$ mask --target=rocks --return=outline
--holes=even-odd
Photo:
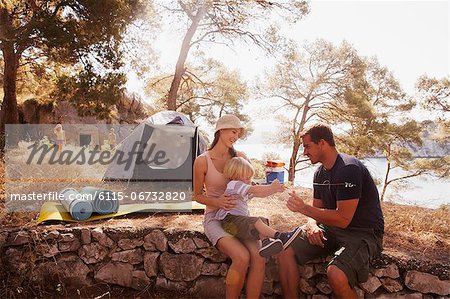
[[[422,293],[430,293],[437,294],[443,296],[450,295],[450,280],[444,280],[446,281],[441,280],[436,276],[426,273],[424,273],[412,270],[407,272],[405,278],[405,284],[409,289],[418,291]]]
[[[90,244],[84,245],[79,249],[78,253],[80,257],[85,263],[90,264],[94,264],[103,260],[108,254],[108,249],[97,242],[95,242]]]
[[[44,233],[44,239],[48,241],[49,240],[55,240],[59,238],[60,233],[58,231],[54,230],[55,231],[52,231]]]
[[[425,299],[423,298],[424,296],[420,293],[394,293],[390,294],[382,294],[375,296],[369,296],[366,298],[371,299]]]
[[[141,263],[143,261],[143,257],[142,250],[140,249],[131,249],[133,250],[128,250],[120,252],[116,252],[111,255],[111,260],[120,262],[129,263],[133,265]]]
[[[152,251],[156,251],[156,250],[164,252],[167,251],[167,239],[165,235],[162,231],[158,230],[153,230],[153,231],[144,237],[144,246],[145,250]]]
[[[145,272],[148,277],[152,277],[157,276],[158,272],[158,260],[157,260],[160,253],[156,252],[146,252],[144,256],[144,266]]]
[[[0,235],[0,251],[1,249],[4,245],[6,242],[8,235],[8,233],[6,232],[2,233]]]
[[[218,263],[213,263],[207,262],[205,261],[201,270],[201,274],[203,275],[212,276],[225,276],[225,275],[227,271],[228,267],[226,264]]]
[[[169,241],[168,243],[170,247],[176,253],[192,253],[196,248],[196,246],[193,240],[189,238],[182,238],[176,241]]]
[[[208,247],[210,248],[205,248],[197,249],[195,252],[203,257],[212,261],[221,262],[223,262],[227,260],[227,256],[226,256],[218,251],[215,247]]]
[[[100,268],[98,272],[94,276],[95,279],[101,281],[118,285],[126,287],[132,287],[133,275],[133,266],[129,264],[121,263],[111,262]]]
[[[118,245],[121,249],[126,250],[134,249],[134,248],[142,246],[144,243],[145,242],[141,239],[122,239],[118,241]]]
[[[309,279],[313,277],[316,273],[314,269],[314,265],[308,264],[307,264],[303,266],[299,266],[299,272],[301,277],[305,279]]]
[[[91,284],[87,276],[90,272],[90,269],[83,262],[80,258],[75,255],[71,256],[65,257],[58,259],[56,263],[54,262],[46,262],[41,264],[34,269],[33,269],[31,277],[34,282],[39,284],[43,284],[64,281],[67,286],[78,287],[85,286]]]
[[[376,269],[373,269],[372,272],[376,277],[388,277],[394,279],[399,278],[400,276],[399,271],[397,265],[393,264],[389,264],[388,267]]]
[[[221,298],[225,296],[225,278],[231,261],[214,247],[205,237],[197,232],[170,231],[148,228],[93,228],[83,227],[62,229],[47,231],[32,230],[12,231],[0,231],[0,266],[16,284],[7,285],[11,290],[28,282],[34,287],[61,285],[70,292],[70,288],[81,288],[101,283],[111,284],[140,291],[147,289],[168,290],[184,297]],[[418,267],[418,263],[408,260],[399,260],[390,256],[383,256],[375,265],[383,268],[371,269],[368,281],[355,288],[360,298],[391,298],[416,299],[449,298],[450,287],[445,264],[442,271],[431,271],[434,275],[425,273],[429,268]],[[328,259],[320,259],[298,268],[299,284],[302,297],[320,299],[330,297],[332,293],[326,274]],[[273,297],[282,296],[276,259],[271,257],[266,264],[262,293],[264,297]]]
[[[319,282],[318,282],[316,286],[319,291],[325,294],[331,294],[332,291],[330,286],[327,280],[325,279]]]
[[[80,243],[79,239],[75,238],[72,234],[66,234],[61,240],[58,247],[60,252],[64,252],[77,251],[80,247]]]
[[[35,257],[33,252],[29,251],[23,251],[18,249],[12,248],[8,248],[5,253],[5,261],[8,268],[11,272],[19,275],[23,275],[29,271],[33,266]]]
[[[279,281],[279,279],[278,268],[273,259],[271,259],[267,264],[266,262],[265,275],[265,279],[269,281]]]
[[[368,279],[365,283],[361,283],[360,285],[363,290],[368,293],[374,293],[381,285],[381,283],[379,279],[375,276],[371,274],[370,274]]]
[[[101,245],[109,248],[113,248],[115,244],[113,240],[108,237],[106,233],[105,234],[101,228],[96,228],[92,230],[91,233],[92,238],[96,241]]]
[[[263,283],[262,290],[262,294],[270,295],[272,294],[274,290],[273,288],[274,282],[272,281],[264,280]]]
[[[47,258],[52,257],[59,253],[60,253],[59,248],[57,243],[49,244],[43,243],[41,243],[36,246],[36,252],[41,255],[42,255]]]
[[[310,295],[317,293],[317,289],[314,285],[314,284],[307,280],[301,277],[300,276],[299,287],[300,291],[306,294],[312,294]]]
[[[201,277],[197,279],[191,292],[197,297],[204,298],[225,298],[225,282],[223,278],[209,277]]]
[[[402,284],[398,282],[399,281],[386,277],[388,278],[380,278],[382,285],[387,291],[393,293],[401,291],[403,288]]]
[[[158,276],[156,280],[156,285],[155,283],[156,288],[174,291],[184,291],[188,289],[188,285],[186,282],[182,281],[171,281],[162,276]]]
[[[151,281],[150,280],[148,276],[146,275],[145,271],[133,271],[132,276],[131,288],[138,290],[142,290],[147,286],[149,285]]]
[[[192,254],[172,254],[165,252],[160,255],[159,265],[161,270],[165,277],[171,280],[178,281],[191,281],[196,279],[200,275],[204,259]]]
[[[6,245],[14,245],[12,246],[22,245],[26,244],[30,242],[30,237],[28,233],[24,231],[18,231],[20,232],[10,234],[6,243],[8,244]]]
[[[81,244],[85,245],[91,243],[91,233],[89,229],[84,228],[80,230],[81,238]]]
[[[75,240],[75,236],[71,233],[63,233],[65,234],[60,234],[59,237],[59,242],[63,242],[64,243],[69,242],[73,242]]]
[[[196,237],[194,237],[193,240],[197,248],[206,248],[211,246],[211,243],[203,239]]]

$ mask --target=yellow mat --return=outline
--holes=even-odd
[[[115,217],[137,212],[166,211],[171,211],[176,212],[181,211],[200,210],[204,210],[205,206],[194,201],[195,202],[171,203],[136,204],[121,205],[117,213],[107,214],[106,215],[94,214],[88,219],[81,221],[73,219],[71,216],[59,202],[47,202],[42,205],[37,223],[53,220],[71,222],[84,222]]]

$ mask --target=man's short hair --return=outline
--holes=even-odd
[[[335,146],[335,143],[333,133],[330,127],[326,125],[322,124],[318,124],[311,127],[305,131],[304,132],[301,136],[302,139],[305,135],[309,135],[311,139],[314,143],[318,144],[321,139],[325,140],[330,146]]]

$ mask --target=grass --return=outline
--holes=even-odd
[[[385,235],[384,244],[385,250],[398,254],[440,263],[450,264],[450,256],[442,252],[450,252],[450,206],[443,206],[437,209],[430,209],[413,206],[400,205],[384,202],[382,206],[385,219]],[[178,229],[203,231],[202,224],[203,215],[199,213],[144,214],[142,213],[118,218],[86,223],[71,224],[68,226],[84,226],[91,227],[100,226],[133,227],[158,226],[174,230]],[[300,214],[289,211],[285,205],[288,195],[286,191],[282,194],[252,200],[250,204],[251,214],[268,218],[272,227],[280,230],[287,230],[304,223],[306,218]],[[80,187],[87,184],[81,179],[101,179],[104,169],[99,168],[88,170],[80,166],[60,166],[56,172],[51,166],[30,165],[25,169],[14,169],[14,173],[26,173],[28,178],[42,178],[43,172],[47,178],[65,178],[71,180],[70,187]],[[0,227],[37,227],[38,212],[20,212],[8,213],[5,204],[5,171],[4,162],[0,160]],[[48,191],[49,185],[32,182],[18,182],[7,186],[15,191]],[[299,188],[296,192],[311,202],[312,194],[311,189]],[[67,186],[67,182],[58,183],[53,182],[51,186],[57,191]],[[110,185],[106,187],[117,191],[120,186]],[[24,153],[17,153],[12,159],[17,159]]]

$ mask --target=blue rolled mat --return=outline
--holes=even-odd
[[[93,211],[93,207],[90,201],[83,199],[80,193],[76,190],[72,188],[68,188],[61,191],[63,198],[59,201],[70,214],[73,219],[78,220],[85,220],[91,217]]]
[[[119,200],[115,196],[114,192],[109,190],[90,186],[85,186],[80,191],[81,194],[89,195],[92,199],[92,203],[93,211],[99,214],[107,214],[116,213],[119,209]]]

